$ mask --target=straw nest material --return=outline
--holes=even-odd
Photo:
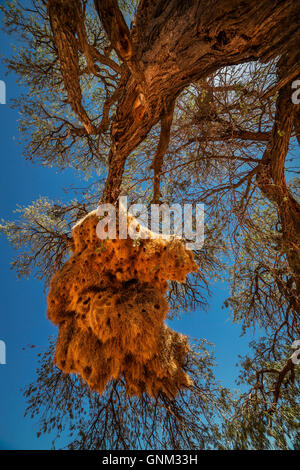
[[[66,373],[79,373],[92,389],[102,393],[110,379],[123,378],[126,384],[127,392],[131,395],[140,395],[145,392],[156,398],[161,391],[173,398],[179,390],[191,384],[189,376],[183,371],[189,347],[186,337],[170,329],[164,324],[169,308],[166,298],[168,280],[184,281],[187,274],[197,269],[192,252],[186,249],[182,240],[157,238],[141,239],[136,243],[131,239],[100,240],[95,231],[99,220],[94,210],[76,224],[72,231],[73,245],[73,255],[52,278],[48,299],[48,317],[54,324],[59,325],[59,333],[54,361],[59,368]]]

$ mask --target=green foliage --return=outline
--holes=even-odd
[[[18,276],[29,276],[35,267],[37,270],[37,277],[40,279],[44,278],[49,279],[58,265],[63,262],[68,252],[67,240],[68,224],[56,214],[54,203],[46,198],[41,198],[29,206],[23,208],[19,207],[14,211],[20,216],[18,221],[7,222],[3,220],[0,226],[0,231],[5,234],[11,245],[21,253],[12,262],[12,266],[17,272]]]
[[[300,416],[299,401],[300,385],[299,378],[300,374],[299,367],[295,369],[295,377],[287,375],[282,385],[280,405],[274,406],[273,399],[275,381],[273,372],[266,372],[257,379],[259,371],[265,371],[282,370],[283,365],[290,356],[292,351],[290,344],[280,346],[276,345],[277,354],[281,361],[266,360],[266,352],[269,348],[269,338],[261,338],[259,342],[252,342],[253,358],[245,357],[241,359],[241,372],[238,384],[245,386],[249,391],[240,395],[234,402],[234,413],[230,420],[223,429],[224,437],[227,442],[226,448],[232,449],[281,450],[299,449],[300,437]]]

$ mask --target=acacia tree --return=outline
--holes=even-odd
[[[227,304],[244,329],[257,325],[264,329],[266,336],[254,346],[254,356],[242,359],[241,379],[251,389],[234,401],[227,391],[213,383],[209,359],[202,368],[196,354],[192,356],[196,384],[206,377],[206,382],[171,404],[163,396],[156,403],[147,398],[130,401],[126,413],[121,406],[125,399],[122,383],[111,384],[102,399],[92,394],[75,378],[66,377],[49,365],[52,349],[45,355],[39,372],[38,387],[31,385],[26,392],[30,409],[36,414],[42,406],[47,410],[42,429],[46,431],[51,423],[62,429],[64,416],[56,411],[69,409],[70,428],[81,430],[71,445],[78,448],[133,447],[146,446],[170,448],[207,447],[268,448],[274,438],[278,447],[288,447],[286,432],[294,436],[294,447],[299,443],[299,415],[296,380],[299,372],[289,358],[286,346],[299,337],[300,253],[300,211],[296,186],[286,175],[291,166],[286,160],[288,152],[296,151],[295,137],[299,139],[300,109],[291,101],[292,81],[299,77],[299,46],[300,2],[288,0],[234,1],[123,1],[32,0],[26,9],[13,1],[3,8],[6,31],[21,35],[22,45],[14,56],[6,60],[9,69],[15,71],[32,92],[14,102],[21,111],[20,133],[29,137],[25,155],[32,160],[62,168],[71,167],[91,177],[93,183],[68,204],[40,199],[27,208],[19,209],[21,221],[3,223],[2,229],[21,253],[13,262],[20,275],[33,271],[47,282],[68,255],[71,225],[100,201],[115,203],[122,192],[128,194],[133,201],[205,202],[207,215],[206,242],[203,250],[195,254],[201,270],[182,286],[172,283],[169,294],[173,309],[206,303],[205,289],[212,278],[224,275],[221,254],[231,255],[235,261],[227,272],[232,282],[232,292]],[[215,422],[207,432],[212,409],[223,418],[223,435]],[[156,421],[150,421],[158,407],[164,410],[159,421],[167,423],[163,437]],[[89,400],[89,420],[78,414],[84,399]],[[230,421],[227,413],[233,404],[235,411]],[[145,433],[139,442],[141,422]],[[49,403],[49,389],[56,392]],[[133,416],[137,427],[130,426]]]

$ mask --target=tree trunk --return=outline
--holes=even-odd
[[[224,66],[255,60],[267,61],[299,45],[300,2],[291,0],[214,0],[141,0],[130,39],[132,47],[132,52],[129,60],[134,62],[136,66],[128,66],[128,76],[123,88],[112,130],[112,144],[110,158],[109,174],[104,196],[105,201],[115,202],[119,194],[126,158],[143,140],[151,129],[165,114],[166,103],[176,98],[182,90],[192,82],[205,77]],[[95,0],[99,11],[100,1]]]
[[[275,122],[273,128],[272,136],[257,171],[257,181],[260,188],[267,198],[277,205],[279,218],[282,226],[282,249],[286,254],[290,267],[294,274],[296,283],[297,295],[300,296],[300,206],[288,189],[285,180],[285,161],[289,148],[289,143],[293,129],[296,115],[299,113],[300,105],[294,105],[291,99],[292,83],[290,82],[280,89],[276,104],[276,109]],[[279,63],[278,76],[279,79],[286,74],[291,66],[300,61],[300,54],[293,53],[282,57]]]

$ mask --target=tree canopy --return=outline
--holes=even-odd
[[[206,340],[194,340],[187,366],[195,384],[172,401],[162,393],[155,401],[146,394],[141,397],[128,398],[122,380],[112,381],[101,396],[91,391],[77,376],[64,374],[53,365],[53,338],[48,351],[41,355],[37,381],[25,390],[28,404],[27,413],[40,416],[41,433],[55,428],[58,436],[67,429],[70,434],[70,448],[91,449],[120,448],[202,449],[206,448],[237,449],[300,448],[299,367],[290,359],[292,343],[300,338],[300,224],[299,169],[294,163],[299,155],[300,105],[292,101],[293,84],[300,76],[300,2],[289,0],[206,0],[119,0],[29,0],[25,2],[8,1],[2,8],[5,30],[19,41],[12,56],[5,59],[8,70],[15,72],[28,91],[12,103],[20,112],[20,138],[26,140],[25,157],[32,162],[61,169],[72,168],[82,176],[85,186],[71,195],[68,203],[41,198],[27,207],[18,207],[15,221],[2,221],[1,230],[18,251],[12,265],[20,276],[33,274],[44,281],[46,290],[53,274],[68,258],[72,241],[70,231],[75,222],[102,202],[116,203],[120,194],[127,194],[131,202],[156,203],[205,203],[206,218],[204,247],[194,253],[200,270],[190,275],[184,283],[171,282],[169,287],[170,318],[194,307],[206,308],[214,281],[225,277],[230,281],[231,291],[224,305],[243,331],[258,328],[264,333],[251,344],[247,356],[240,358],[240,392],[236,393],[225,388],[215,380],[213,354]]]

